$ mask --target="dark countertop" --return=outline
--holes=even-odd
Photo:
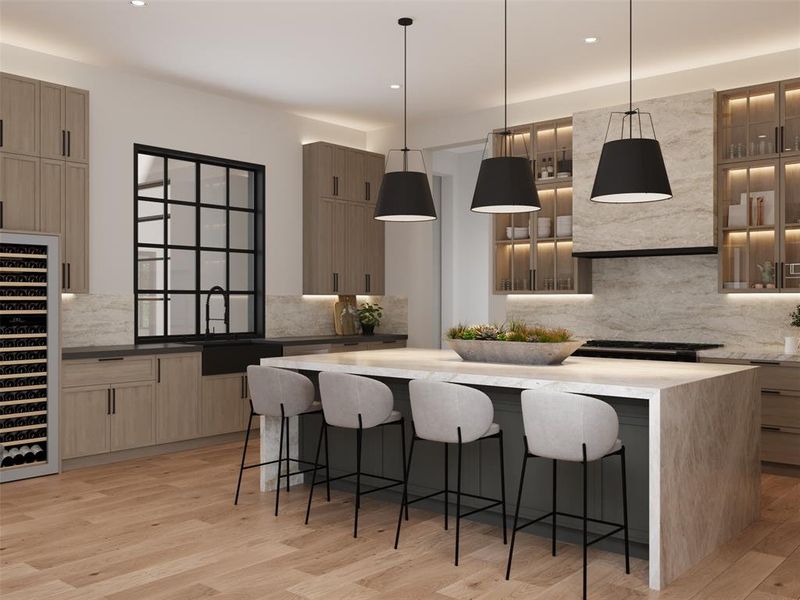
[[[173,343],[154,343],[152,344],[141,344],[98,346],[76,347],[62,348],[62,360],[71,360],[97,358],[112,356],[125,356],[155,354],[202,352],[202,346],[198,345]]]
[[[337,344],[391,341],[405,340],[408,338],[407,334],[378,333],[368,336],[362,335],[342,336],[338,335],[312,336],[269,337],[263,340],[268,343],[273,343],[286,346],[339,343]]]

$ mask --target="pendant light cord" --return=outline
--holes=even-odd
[[[508,133],[507,117],[508,113],[507,85],[508,79],[508,63],[507,54],[508,56],[507,47],[508,46],[507,39],[508,28],[507,21],[507,0],[504,0],[504,133]]]
[[[404,39],[404,82],[403,84],[404,96],[404,152],[408,152],[407,141],[407,25],[403,25]]]
[[[632,138],[633,115],[632,100],[632,80],[633,82],[632,72],[632,7],[633,0],[629,0],[629,120],[630,118],[629,127],[629,137]]]

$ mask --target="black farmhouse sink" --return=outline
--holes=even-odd
[[[232,340],[202,340],[189,343],[202,346],[202,375],[210,375],[245,372],[248,365],[259,364],[261,358],[282,356],[282,345],[266,342],[260,339],[234,339]]]

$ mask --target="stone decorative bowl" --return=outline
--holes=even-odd
[[[579,340],[555,343],[514,342],[487,340],[469,340],[447,339],[448,344],[464,361],[492,363],[500,363],[524,365],[559,365],[586,342]]]

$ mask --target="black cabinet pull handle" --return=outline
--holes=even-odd
[[[783,430],[779,427],[767,426],[762,425],[761,428],[762,431],[770,431],[779,432]]]
[[[159,357],[157,360],[157,383],[161,383],[161,360]]]
[[[62,289],[66,289],[66,275],[65,277],[66,264],[62,262],[61,281],[61,285]]]
[[[67,156],[71,156],[71,132],[67,130]]]
[[[112,387],[112,414],[116,414],[116,389]]]
[[[782,393],[778,390],[766,389],[762,389],[762,394],[779,395]]]
[[[338,184],[339,180],[338,176],[333,176],[333,194],[334,196],[338,196]]]
[[[62,129],[62,156],[66,156],[66,131]]]
[[[107,415],[111,415],[111,390],[110,387],[107,391]]]
[[[338,292],[339,288],[339,280],[338,273],[333,273],[333,290],[334,292]]]
[[[0,228],[2,228],[4,227],[3,218],[3,203],[4,202],[0,201]]]
[[[98,358],[98,362],[113,361],[119,361],[124,360],[124,357],[120,356],[116,357],[110,357]]]
[[[780,361],[774,361],[754,360],[753,360],[748,361],[752,364],[761,365],[780,365]]]
[[[780,150],[781,152],[786,151],[790,150],[789,149],[785,147],[784,132],[784,127],[785,126],[781,125],[780,130]]]
[[[3,145],[4,137],[4,120],[0,118],[0,147],[4,146]]]
[[[366,181],[368,182],[365,182],[365,190],[366,200],[369,201],[371,200],[371,195],[370,182]]]
[[[71,290],[71,273],[70,264],[71,263],[67,262],[67,288]]]
[[[368,294],[371,290],[371,275],[369,274],[365,274],[365,290]]]

